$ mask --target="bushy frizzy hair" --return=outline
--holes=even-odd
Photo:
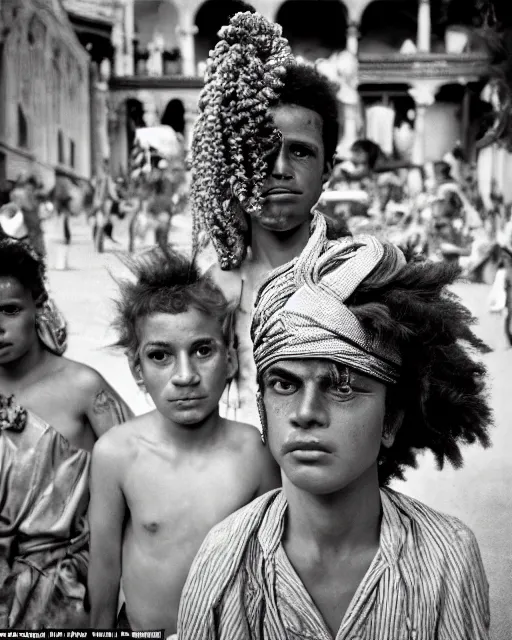
[[[338,143],[339,129],[338,102],[334,85],[313,66],[308,64],[288,63],[283,81],[283,86],[279,94],[279,104],[288,105],[295,105],[316,112],[322,119],[323,126],[322,135],[324,151],[325,164],[333,162]]]
[[[399,349],[402,356],[401,378],[397,385],[388,388],[387,408],[390,416],[397,410],[404,412],[404,417],[393,444],[388,450],[382,447],[379,457],[379,482],[385,486],[393,477],[402,479],[405,467],[415,467],[418,453],[429,448],[433,453],[440,469],[448,459],[456,468],[462,466],[461,445],[478,442],[485,447],[489,446],[488,430],[493,420],[485,389],[486,368],[476,354],[490,352],[489,348],[473,333],[471,326],[475,321],[468,310],[448,288],[461,273],[458,267],[441,263],[412,261],[407,263],[393,280],[386,279],[386,266],[384,262],[366,279],[346,303],[367,331]]]
[[[117,313],[112,325],[119,336],[114,346],[124,349],[129,358],[138,359],[139,341],[137,331],[137,324],[140,319],[155,313],[179,314],[193,308],[217,319],[221,325],[224,338],[228,346],[233,343],[234,323],[233,312],[220,288],[206,275],[201,275],[191,262],[181,255],[168,249],[155,248],[136,258],[124,256],[120,259],[135,277],[135,281],[124,279],[114,279],[119,286],[120,296],[115,302]]]
[[[44,263],[30,248],[21,241],[6,238],[0,240],[0,276],[14,278],[20,282],[24,288],[30,291],[34,300],[38,304],[43,304],[47,299],[47,292],[45,284],[45,279],[46,275]]]
[[[221,28],[220,39],[208,61],[204,86],[199,99],[199,116],[195,125],[192,146],[192,173],[191,196],[194,215],[194,239],[196,243],[200,228],[207,230],[217,253],[221,268],[225,270],[233,269],[240,265],[246,254],[246,222],[244,214],[260,210],[263,185],[267,174],[266,159],[279,142],[279,134],[273,125],[269,109],[277,104],[286,69],[284,65],[291,60],[291,51],[279,25],[270,22],[257,13],[243,12],[235,15],[228,26]]]

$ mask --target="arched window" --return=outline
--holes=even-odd
[[[294,53],[307,59],[313,61],[319,58],[327,58],[334,52],[342,51],[346,48],[347,14],[344,4],[339,0],[288,0],[282,4],[277,13],[276,20],[283,28],[283,35],[287,38]]]
[[[170,126],[177,132],[183,134],[185,127],[185,109],[182,101],[178,99],[173,99],[168,103],[161,119],[161,124]]]
[[[29,144],[28,137],[28,125],[26,116],[22,107],[19,103],[18,105],[17,113],[18,119],[18,132],[17,141],[18,147],[23,148],[28,148]]]
[[[198,63],[206,61],[209,55],[209,51],[214,48],[219,39],[217,34],[221,27],[228,24],[232,16],[241,11],[255,11],[251,4],[241,0],[208,0],[201,5],[194,20],[198,30],[195,40],[195,58]]]

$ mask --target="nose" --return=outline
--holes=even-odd
[[[188,354],[182,353],[177,357],[175,366],[171,376],[171,382],[177,386],[190,386],[197,385],[200,381],[200,377],[194,367]]]
[[[285,146],[281,144],[279,149],[273,157],[273,161],[271,173],[273,178],[277,180],[287,180],[292,179],[293,175],[288,156]]]
[[[308,429],[328,426],[328,414],[325,408],[325,403],[323,398],[321,392],[316,385],[305,385],[300,394],[297,394],[297,399],[290,415],[290,419],[293,426],[302,429]]]

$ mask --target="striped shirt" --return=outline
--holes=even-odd
[[[484,640],[489,638],[489,616],[488,586],[477,543],[471,531],[457,519],[440,514],[417,501],[385,488],[381,491],[382,515],[379,550],[349,606],[335,640]],[[182,595],[178,620],[178,640],[333,640],[324,621],[291,565],[281,545],[287,503],[282,491],[278,490],[264,495],[223,521],[209,533],[193,563]]]

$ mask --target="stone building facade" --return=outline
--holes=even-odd
[[[15,181],[21,173],[36,173],[47,187],[51,187],[59,173],[83,180],[90,178],[91,169],[89,140],[90,132],[89,56],[79,42],[59,0],[1,0],[0,5],[0,181]]]
[[[135,127],[162,123],[169,124],[189,138],[196,118],[197,99],[208,53],[217,40],[217,31],[236,12],[251,7],[282,26],[295,54],[309,61],[323,59],[325,71],[340,83],[340,113],[343,121],[342,144],[364,135],[376,139],[388,154],[416,163],[439,159],[458,142],[472,155],[478,126],[478,106],[488,66],[485,49],[470,24],[464,2],[444,3],[445,11],[441,13],[439,0],[249,0],[117,0],[112,38],[114,56],[109,84],[108,125],[111,161],[114,170],[125,170]]]

